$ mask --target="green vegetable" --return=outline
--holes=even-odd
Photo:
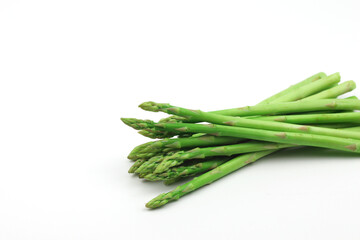
[[[184,117],[190,121],[203,122],[241,127],[270,130],[292,132],[309,133],[328,136],[341,137],[360,139],[360,133],[356,132],[352,132],[335,129],[316,127],[286,123],[279,122],[273,121],[263,121],[255,119],[249,119],[238,117],[224,116],[222,115],[205,112],[198,110],[191,110],[183,108],[173,106],[169,104],[162,104],[151,102],[147,102],[140,105],[144,110],[159,111]],[[347,101],[359,101],[360,105],[360,100],[344,100]],[[318,101],[324,101],[322,100],[315,100]]]
[[[344,113],[340,113],[318,114],[307,114],[291,115],[269,116],[259,116],[253,119],[265,121],[273,121],[290,123],[299,124],[308,124],[331,123],[351,123],[349,122],[356,123],[360,123],[360,112],[346,112]]]
[[[360,110],[360,101],[353,99],[320,99],[322,100],[306,101],[289,102],[281,103],[274,103],[262,105],[251,106],[229,109],[215,112],[218,114],[230,116],[242,116],[265,115],[274,115],[292,113],[307,112],[316,111],[339,110]]]
[[[207,112],[182,108],[169,105],[149,102],[140,105],[144,110],[153,111],[160,111],[175,115],[162,120],[158,123],[148,120],[142,120],[131,118],[121,118],[124,123],[134,128],[147,137],[164,139],[145,143],[134,148],[128,157],[135,161],[128,172],[137,174],[141,178],[151,181],[162,181],[166,184],[171,184],[183,178],[203,173],[198,177],[168,193],[164,193],[147,203],[146,207],[153,208],[161,206],[222,177],[256,160],[275,152],[279,149],[300,146],[313,146],[360,153],[360,146],[359,113],[352,111],[360,109],[360,102],[355,96],[347,99],[334,99],[339,96],[354,89],[356,85],[352,80],[339,84],[340,77],[338,73],[327,76],[323,73],[319,73],[282,91],[263,101],[258,105]],[[208,122],[213,124],[204,125],[197,122]],[[345,129],[336,129],[350,126],[356,127]],[[240,155],[229,160],[233,155]],[[169,139],[174,136],[179,137]]]
[[[155,129],[168,131],[175,130],[184,132],[212,134],[218,136],[225,136],[245,138],[256,140],[283,143],[287,143],[297,145],[311,146],[335,149],[345,151],[356,152],[360,152],[360,140],[355,139],[335,137],[311,134],[307,133],[284,132],[238,127],[211,124],[205,125],[201,124],[181,123],[158,123],[153,126]]]
[[[258,152],[245,154],[237,157],[217,167],[210,171],[205,173],[198,177],[196,177],[192,180],[182,185],[167,193],[161,194],[150,201],[146,205],[147,208],[157,208],[162,206],[172,201],[176,200],[185,195],[201,187],[211,183],[236,170],[265,156],[270,154],[277,150],[269,150]]]
[[[326,77],[326,74],[322,72],[320,72],[294,85],[293,85],[286,89],[264,100],[259,103],[260,104],[264,104],[271,103],[283,96],[288,94],[292,94],[298,89],[309,84],[318,80]]]
[[[262,151],[272,149],[279,149],[294,146],[290,144],[278,143],[274,143],[254,141],[232,145],[222,146],[203,148],[195,148],[191,150],[187,151],[179,151],[171,155],[166,156],[159,160],[159,164],[155,169],[154,173],[160,173],[165,171],[172,167],[182,164],[185,160],[194,159],[202,159],[207,157],[220,156],[229,156],[237,154],[252,152]]]
[[[307,84],[293,91],[288,94],[284,95],[273,100],[271,103],[285,102],[296,101],[302,99],[331,87],[338,83],[340,80],[340,74],[338,73],[334,73],[336,74],[333,74],[318,80],[309,84]]]
[[[159,153],[164,152],[168,152],[169,149],[179,149],[199,147],[211,146],[231,144],[237,143],[241,141],[239,138],[225,137],[219,137],[208,135],[204,135],[204,136],[184,138],[169,139],[169,138],[156,141],[149,142],[138,146],[129,154],[128,158],[131,159],[145,158],[147,159]]]
[[[218,159],[212,160],[208,160],[203,162],[199,162],[192,165],[175,167],[168,170],[159,174],[154,173],[150,173],[144,176],[145,179],[151,181],[166,181],[172,179],[177,179],[196,175],[197,174],[208,171],[209,170],[219,166],[228,160],[230,159],[226,158],[220,158]]]

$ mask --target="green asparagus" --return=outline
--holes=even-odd
[[[201,187],[211,183],[236,170],[265,156],[270,154],[277,150],[268,150],[264,151],[245,154],[235,158],[205,173],[198,177],[196,177],[192,180],[182,185],[167,193],[161,194],[150,201],[146,205],[147,208],[157,208],[162,206],[172,201],[176,200],[185,195]]]

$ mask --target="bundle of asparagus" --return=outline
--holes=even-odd
[[[146,111],[161,112],[172,114],[168,118],[162,119],[157,123],[150,120],[143,120],[131,118],[121,118],[125,124],[137,130],[143,135],[150,138],[160,138],[161,140],[147,142],[135,147],[127,157],[135,162],[128,171],[148,181],[162,181],[166,184],[172,184],[184,178],[194,177],[193,179],[169,192],[161,194],[147,203],[145,207],[156,208],[178,199],[184,195],[212,182],[244,166],[281,149],[305,146],[312,146],[360,153],[360,112],[356,112],[360,107],[360,101],[355,96],[338,100],[339,96],[355,89],[355,82],[347,81],[340,84],[340,74],[336,73],[328,76],[321,72],[310,77],[264,100],[257,105],[209,112],[188,109],[163,103],[148,102],[142,103],[139,107]]]

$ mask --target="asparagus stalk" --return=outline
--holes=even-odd
[[[328,99],[335,98],[341,95],[351,91],[355,89],[356,87],[356,83],[353,81],[347,81],[343,83],[331,88],[318,93],[307,97],[301,100],[302,101],[306,101],[320,99]]]
[[[135,173],[142,174],[154,172],[152,171],[155,170],[155,169],[164,158],[165,157],[169,155],[173,155],[175,152],[173,151],[169,151],[171,152],[156,155],[145,161],[140,164],[142,165],[137,166],[135,171],[133,172]]]
[[[161,173],[168,170],[172,167],[177,166],[183,163],[184,161],[192,159],[202,159],[207,157],[222,156],[229,156],[237,154],[253,152],[262,151],[272,149],[279,149],[291,147],[294,145],[282,143],[273,143],[257,141],[252,141],[250,142],[237,144],[224,146],[203,148],[197,148],[187,151],[179,151],[171,155],[166,156],[159,160],[159,164],[154,171],[154,173]]]
[[[291,94],[297,90],[297,89],[309,84],[318,80],[326,77],[326,74],[322,72],[320,72],[294,85],[293,85],[286,89],[266,99],[259,103],[260,104],[265,104],[270,103],[279,98],[285,95],[290,94]]]
[[[146,146],[150,144],[149,142],[142,144],[137,146],[132,150],[128,156],[128,159],[134,160],[138,159],[133,156],[135,156],[143,151],[146,147]]]
[[[296,101],[304,98],[329,88],[336,84],[340,81],[340,76],[339,72],[334,74],[330,75],[319,80],[306,85],[299,88],[295,91],[290,92],[290,93],[277,98],[273,100],[272,101],[271,103],[283,102]]]
[[[312,84],[312,83],[321,79],[327,78],[326,74],[322,72],[320,72],[294,85],[293,85],[286,89],[264,100],[257,105],[271,103],[275,100],[281,97],[285,97],[289,99],[293,98],[295,92],[300,92],[297,94],[302,95],[306,95],[308,94],[304,93],[304,87]],[[317,85],[312,85],[311,87],[317,89],[306,88],[305,90],[315,92],[320,91],[326,89],[330,86],[335,82],[337,82],[337,80],[333,80],[340,76],[338,75],[340,74],[333,74],[331,78],[326,80],[322,82],[323,89]],[[177,116],[171,116],[167,118],[165,118],[160,120],[160,122],[167,122],[172,123],[181,122],[185,120],[184,118]],[[222,110],[218,111],[212,111],[212,113],[216,113],[221,114]],[[294,98],[299,98],[300,100],[299,96]],[[324,85],[325,82],[325,87]]]
[[[228,160],[230,159],[228,158],[219,158],[221,159],[210,160],[202,162],[195,163],[194,165],[185,166],[181,166],[172,168],[165,172],[163,172],[159,174],[154,173],[150,173],[144,176],[145,179],[151,181],[166,181],[172,179],[177,179],[196,175],[197,174],[202,173],[219,166]]]
[[[265,116],[261,116],[254,118],[253,119],[265,121],[273,121],[290,123],[299,124],[310,124],[333,123],[360,123],[360,112],[347,112],[345,113],[340,113],[318,114],[309,114],[291,115]]]
[[[155,154],[166,151],[166,149],[179,149],[199,147],[212,146],[221,145],[232,144],[240,142],[240,139],[236,138],[228,137],[219,137],[208,135],[204,135],[204,136],[184,138],[169,139],[169,138],[157,141],[148,142],[148,143],[137,146],[136,149],[142,149],[136,151],[129,154],[128,158],[133,159],[144,158],[148,158],[154,156],[150,154]]]
[[[266,150],[266,151],[244,154],[237,157],[233,159],[228,161],[220,166],[194,179],[189,182],[184,184],[169,192],[161,194],[150,201],[146,205],[146,207],[151,208],[157,208],[162,206],[170,202],[178,199],[184,195],[201,187],[209,184],[223,177],[232,172],[237,170],[242,167],[246,166],[246,165],[270,154],[278,150]],[[172,179],[170,180],[165,180],[165,184],[171,184],[179,179]],[[350,129],[353,130],[360,131],[360,127]]]
[[[157,168],[160,163],[164,158],[164,156],[160,155],[158,155],[151,158],[147,161],[145,162],[140,166],[139,166],[135,172],[136,173],[142,174],[147,173],[151,173]]]
[[[270,154],[277,150],[268,150],[264,151],[258,152],[241,155],[217,167],[210,171],[205,173],[200,176],[195,178],[187,183],[179,186],[170,192],[161,194],[150,201],[146,205],[147,208],[157,208],[166,204],[169,202],[176,200],[185,195],[201,187],[211,183],[236,170],[265,156]]]
[[[128,171],[128,173],[134,173],[142,164],[146,162],[146,159],[139,159],[135,161],[133,165],[132,165]]]
[[[222,110],[214,112],[214,113],[222,115],[233,116],[240,116],[267,115],[275,115],[291,113],[308,112],[316,111],[339,110],[360,110],[360,101],[353,99],[320,99],[322,100],[289,102],[273,103],[261,105],[251,106]]]
[[[360,152],[360,140],[328,136],[318,135],[306,133],[284,132],[238,127],[211,124],[205,125],[201,124],[179,123],[159,123],[153,126],[157,129],[163,129],[167,131],[175,130],[184,132],[212,134],[218,136],[225,136],[245,138],[256,140],[299,145],[311,146],[334,149],[353,152]]]
[[[179,177],[177,178],[173,178],[165,180],[164,181],[165,186],[166,185],[170,185],[176,182],[177,182],[183,178]]]
[[[302,101],[321,99],[328,99],[335,98],[347,92],[349,92],[355,89],[356,85],[354,81],[347,81],[337,86],[327,89],[316,94],[311,96],[306,97],[301,100]],[[178,116],[172,116],[161,120],[160,122],[168,122],[172,123],[181,122],[194,122],[196,121],[191,121],[188,119]],[[213,111],[209,113],[213,113],[220,114],[222,115],[224,111],[228,111],[226,110],[221,110],[219,111]],[[357,98],[353,96],[345,99],[357,99]],[[256,116],[251,115],[252,116],[247,116],[245,117],[249,118],[258,117],[255,115]],[[321,114],[325,111],[320,111]],[[310,86],[306,86],[307,88]],[[280,101],[275,101],[278,102]],[[335,111],[330,111],[333,112]]]
[[[282,149],[282,148],[294,146],[289,144],[280,144],[265,142],[255,141],[251,141],[246,143],[236,144],[224,146],[220,146],[200,148],[199,147],[186,151],[179,151],[172,154],[168,154],[164,156],[159,155],[152,159],[143,163],[140,168],[138,166],[136,172],[137,173],[162,172],[171,167],[179,165],[183,163],[184,161],[192,159],[201,159],[209,157],[218,156],[228,156],[243,153],[259,151],[271,149]],[[349,128],[354,130],[352,132],[360,132],[357,128]],[[348,130],[346,127],[342,130]]]
[[[271,130],[276,131],[280,131],[305,133],[311,133],[321,135],[347,138],[360,139],[360,133],[356,132],[342,131],[344,130],[317,127],[278,122],[270,121],[265,121],[254,119],[249,119],[238,117],[234,117],[215,114],[198,110],[191,110],[179,107],[176,107],[169,104],[160,104],[152,102],[147,102],[140,105],[141,108],[145,110],[155,111],[159,111],[184,117],[192,121],[203,122],[207,122],[217,124],[226,125],[249,128]]]
[[[321,124],[311,124],[311,126],[314,126],[324,128],[341,129],[357,126],[360,124],[356,123],[323,123]]]
[[[169,154],[166,156],[159,156],[155,159],[157,163],[153,164],[154,160],[146,162],[142,165],[142,168],[137,171],[137,173],[146,172],[161,172],[172,167],[182,164],[184,161],[192,159],[201,159],[209,157],[218,156],[227,156],[244,153],[251,152],[261,151],[271,149],[280,149],[295,146],[288,144],[279,144],[266,142],[254,141],[243,143],[224,146],[220,146],[200,148],[196,148],[186,151],[182,151],[174,152],[174,154]],[[357,128],[349,128],[354,130],[351,132],[360,132]],[[348,130],[346,127],[342,130]]]

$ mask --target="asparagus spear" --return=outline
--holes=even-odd
[[[238,117],[225,116],[202,111],[198,110],[191,110],[179,107],[176,107],[169,104],[162,104],[151,102],[147,102],[140,105],[141,108],[145,110],[155,111],[159,111],[184,117],[192,121],[203,122],[207,122],[217,124],[226,125],[249,128],[270,130],[292,132],[298,132],[302,133],[304,132],[327,136],[342,137],[347,138],[360,139],[360,133],[356,132],[352,132],[335,129],[316,127],[286,123],[270,121],[263,121],[255,119],[249,119]]]
[[[165,156],[161,155],[158,155],[151,158],[148,161],[144,162],[140,167],[139,166],[135,172],[136,173],[142,174],[146,173],[150,173],[154,171],[158,166],[160,162],[164,159]]]
[[[322,72],[320,72],[294,85],[293,85],[286,89],[266,99],[259,103],[259,104],[263,104],[270,103],[279,98],[283,96],[288,94],[292,94],[294,92],[299,88],[309,84],[322,78],[326,78],[326,74]]]
[[[146,163],[146,159],[139,159],[135,161],[133,165],[132,165],[128,171],[128,173],[134,173],[145,161]]]
[[[287,143],[297,145],[313,146],[318,147],[335,149],[345,151],[356,152],[360,152],[360,140],[354,139],[327,136],[304,133],[284,132],[238,127],[211,124],[205,125],[201,124],[179,123],[159,123],[154,125],[154,128],[161,130],[162,129],[169,131],[174,130],[186,132],[212,134],[218,136],[227,136],[245,138],[263,141],[282,143]]]
[[[135,156],[143,151],[146,147],[146,146],[150,144],[149,142],[142,144],[137,146],[132,150],[128,156],[128,159],[134,160],[138,159],[132,156]]]
[[[228,161],[220,166],[194,179],[189,182],[184,184],[169,192],[161,194],[150,201],[146,205],[146,207],[151,208],[155,208],[160,207],[170,202],[178,199],[184,195],[201,187],[209,184],[232,172],[237,170],[240,168],[245,166],[250,163],[255,161],[278,150],[266,150],[266,151],[244,154],[237,157],[233,159]],[[168,180],[164,183],[171,184],[179,179],[173,179],[172,180]],[[353,130],[360,131],[360,127],[350,129]]]
[[[356,85],[354,81],[348,81],[336,86],[325,90],[314,95],[303,98],[301,101],[304,101],[320,99],[328,99],[335,98],[343,94],[351,91],[355,89]],[[188,119],[178,116],[172,116],[167,118],[160,120],[160,122],[168,122],[172,123],[181,122],[197,122],[195,121],[191,121]],[[225,109],[227,110],[213,111],[209,113],[214,113],[222,115],[233,115],[231,114],[223,114],[232,109]],[[249,118],[256,117],[256,116],[251,115],[249,116],[245,116]],[[358,99],[355,97],[348,97],[350,98],[345,98],[348,99]],[[308,86],[303,86],[307,88],[311,87],[311,85],[310,85]],[[275,102],[281,102],[279,100]],[[286,113],[290,113],[292,112],[288,112]],[[239,116],[243,116],[243,115],[239,115]]]
[[[151,181],[166,181],[166,180],[182,178],[196,175],[197,174],[208,171],[209,170],[219,166],[228,160],[230,159],[228,158],[220,158],[218,159],[195,163],[194,165],[185,166],[181,166],[172,168],[165,172],[163,172],[159,174],[154,173],[150,173],[144,176],[145,179]]]
[[[252,141],[246,143],[236,144],[224,146],[220,146],[201,148],[198,147],[187,151],[181,151],[175,152],[166,156],[159,155],[152,159],[143,163],[140,168],[138,166],[136,173],[153,172],[157,168],[158,168],[157,172],[161,172],[171,167],[182,164],[186,160],[197,158],[204,158],[214,156],[226,156],[248,152],[252,152],[265,150],[270,149],[279,149],[293,146],[288,144],[278,144],[266,142]],[[348,130],[347,128],[344,128],[343,131]],[[355,130],[358,128],[349,128]],[[350,131],[353,132],[360,132],[358,131]]]
[[[288,102],[274,103],[252,106],[222,110],[214,112],[217,114],[231,116],[241,116],[264,115],[275,115],[282,114],[303,112],[335,110],[360,110],[360,101],[353,99],[320,99],[322,100],[306,101]]]
[[[177,182],[183,178],[179,177],[177,178],[173,178],[165,180],[164,181],[165,186],[166,185],[170,185],[176,182]]]
[[[164,152],[165,149],[179,149],[199,147],[212,146],[230,144],[241,142],[239,138],[225,137],[219,137],[208,135],[204,135],[204,136],[184,138],[169,139],[169,138],[156,141],[149,142],[145,145],[143,144],[136,147],[135,148],[139,149],[140,146],[142,150],[137,150],[136,152],[131,152],[128,157],[129,159],[148,158],[153,156],[150,154],[156,154],[160,152]],[[149,154],[147,156],[144,154]]]
[[[322,72],[320,72],[294,85],[293,85],[286,89],[264,100],[257,105],[271,103],[276,99],[280,98],[281,97],[288,96],[285,98],[291,99],[296,91],[300,95],[307,95],[304,91],[304,87],[310,85],[316,81],[320,79],[327,78],[326,74]],[[335,78],[339,78],[339,74],[333,74],[331,78],[326,80],[325,83],[323,80],[322,85],[323,89],[316,84],[314,87],[314,85],[310,86],[317,89],[306,88],[305,90],[315,92],[320,91],[326,89],[330,86],[335,82],[339,82]],[[160,122],[168,122],[170,123],[181,122],[185,120],[184,118],[177,116],[171,116],[160,120]],[[212,111],[212,113],[216,113],[221,114],[222,109],[219,111]],[[299,96],[294,98],[299,98],[300,100]]]
[[[147,205],[147,207],[150,207],[151,203],[150,201]],[[156,201],[156,199],[155,199],[151,201]],[[322,98],[320,96],[317,98]],[[323,96],[325,97],[324,94]],[[170,180],[170,182],[171,182],[171,181]]]
[[[329,88],[340,81],[340,76],[339,72],[334,74],[330,75],[319,80],[306,85],[299,88],[295,91],[290,92],[290,94],[287,94],[277,98],[271,101],[271,103],[284,102],[294,101],[299,100]]]
[[[169,202],[176,200],[188,193],[189,193],[203,186],[211,183],[232,172],[242,167],[259,159],[260,158],[270,154],[277,150],[268,150],[264,151],[258,152],[241,155],[217,167],[210,171],[205,173],[200,176],[195,178],[187,183],[184,184],[167,193],[161,194],[150,201],[146,205],[146,207],[151,208],[157,208],[166,204]]]
[[[163,159],[165,157],[169,155],[172,155],[176,152],[171,151],[170,152],[156,155],[145,161],[140,164],[142,165],[137,166],[135,171],[133,172],[139,174],[150,173],[156,168]],[[131,166],[130,170],[132,168]]]
[[[356,87],[356,85],[354,81],[347,81],[343,83],[331,88],[318,93],[307,97],[301,100],[302,101],[306,101],[320,99],[328,99],[335,98],[343,94],[351,91],[355,89]]]
[[[274,121],[290,123],[301,124],[306,124],[329,123],[360,123],[360,112],[347,112],[345,113],[340,113],[318,114],[309,114],[291,115],[265,116],[261,116],[253,118],[253,119],[265,121]]]
[[[250,152],[260,151],[270,149],[280,149],[293,146],[289,144],[278,144],[266,142],[254,141],[243,143],[224,146],[220,146],[200,148],[196,148],[186,151],[182,151],[174,152],[174,154],[168,154],[167,156],[161,157],[156,158],[156,164],[151,163],[154,161],[149,161],[143,164],[141,169],[137,171],[138,173],[145,172],[152,172],[157,168],[156,172],[160,172],[164,171],[169,168],[175,166],[182,164],[186,160],[203,158],[215,156],[226,156],[243,153]],[[355,130],[351,132],[360,132],[355,128],[349,128]],[[349,130],[345,128],[341,130]]]
[[[357,126],[360,124],[356,123],[323,123],[321,124],[311,124],[311,126],[321,127],[324,128],[341,129]]]
[[[224,146],[203,148],[197,148],[187,151],[179,151],[171,155],[158,159],[160,164],[155,169],[154,173],[160,173],[168,170],[170,168],[182,164],[184,161],[192,159],[200,159],[208,157],[219,156],[229,156],[237,154],[253,152],[262,151],[272,149],[279,149],[286,148],[294,146],[290,144],[278,143],[273,143],[257,141],[252,141],[250,142],[237,144]]]

